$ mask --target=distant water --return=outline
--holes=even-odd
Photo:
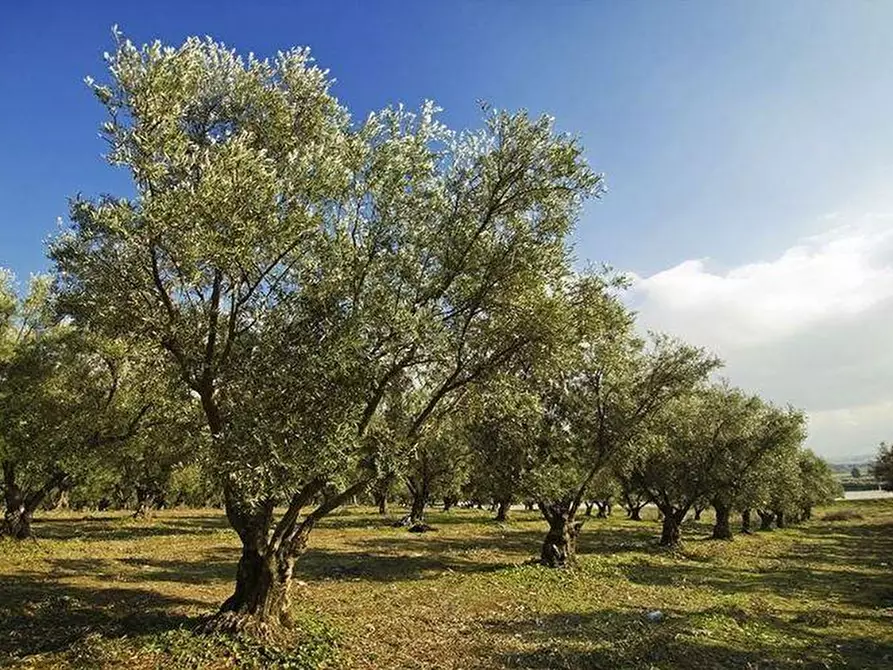
[[[893,491],[873,490],[859,490],[857,491],[845,491],[844,496],[844,500],[856,500],[879,499],[893,498]]]

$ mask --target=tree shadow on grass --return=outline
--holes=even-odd
[[[893,523],[880,523],[823,522],[822,525],[810,525],[798,529],[802,540],[795,542],[790,553],[786,554],[783,558],[824,566],[833,566],[850,568],[875,569],[887,567],[893,572]]]
[[[129,517],[113,516],[87,516],[79,518],[35,518],[34,535],[37,540],[68,540],[75,539],[91,542],[101,542],[119,540],[134,540],[153,537],[192,535],[203,535],[213,531],[228,527],[225,517],[196,517],[191,519],[182,517],[155,517],[143,520],[134,520]]]
[[[436,578],[445,574],[493,572],[513,565],[509,563],[484,562],[472,557],[415,552],[398,553],[363,550],[353,551],[310,548],[295,561],[294,579],[312,581],[345,581],[394,582]],[[47,559],[53,575],[60,578],[88,575],[103,581],[121,584],[163,582],[200,585],[231,583],[235,579],[239,550],[234,548],[210,551],[196,556],[194,560],[162,559],[139,557],[119,559]]]
[[[893,576],[888,572],[868,572],[855,569],[832,569],[786,563],[777,567],[733,567],[710,561],[653,565],[644,560],[622,566],[627,578],[632,583],[656,586],[691,586],[711,588],[726,594],[770,594],[787,598],[846,603],[858,607],[870,609],[890,608],[893,604]]]
[[[197,619],[185,613],[198,607],[207,608],[207,603],[186,598],[166,596],[146,589],[128,588],[89,588],[60,583],[40,573],[0,577],[0,663],[33,654],[62,651],[68,648],[77,641],[96,634],[109,638],[148,634],[194,625]]]
[[[520,621],[490,621],[485,625],[491,634],[504,640],[498,647],[516,649],[511,652],[502,652],[496,660],[505,667],[547,670],[618,670],[650,668],[705,668],[715,670],[786,670],[835,667],[886,668],[893,653],[893,645],[859,637],[837,638],[810,630],[807,623],[772,615],[752,616],[736,608],[716,607],[693,613],[665,609],[662,621],[650,622],[643,611],[608,609],[582,614],[567,612],[540,616]],[[480,653],[492,653],[492,646]]]

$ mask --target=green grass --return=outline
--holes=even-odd
[[[893,668],[893,500],[843,502],[816,513],[814,522],[721,543],[708,540],[710,518],[686,524],[683,547],[670,553],[656,546],[659,527],[654,521],[590,520],[582,533],[579,567],[558,572],[532,564],[546,527],[536,514],[516,512],[509,524],[497,525],[483,512],[464,510],[430,516],[438,531],[418,536],[391,527],[370,510],[352,509],[328,519],[311,537],[311,549],[297,563],[294,599],[297,626],[287,644],[264,647],[251,640],[201,636],[190,631],[229,594],[239,546],[218,511],[169,511],[147,521],[133,521],[122,514],[48,515],[34,525],[38,542],[0,542],[0,666],[31,668],[363,668],[605,668],[737,668],[755,670],[778,668]],[[830,510],[853,510],[863,517],[838,521],[822,520]],[[659,608],[664,620],[651,624],[644,614]]]

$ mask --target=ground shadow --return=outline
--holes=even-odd
[[[504,667],[544,670],[562,669],[587,670],[639,670],[643,668],[707,668],[715,670],[784,670],[825,669],[833,667],[886,668],[893,651],[893,645],[863,638],[835,638],[810,630],[807,623],[770,615],[761,615],[758,620],[735,608],[712,608],[699,612],[663,611],[660,621],[649,621],[645,611],[606,609],[584,614],[567,612],[540,616],[520,621],[491,621],[486,624],[490,633],[496,636],[524,640],[523,649],[500,654],[496,660]],[[738,632],[719,645],[701,623],[723,616]],[[776,643],[768,650],[749,635],[748,626],[772,635]],[[492,646],[480,653],[492,653]]]
[[[106,637],[117,637],[158,632],[195,624],[197,618],[183,614],[186,608],[207,607],[206,603],[187,598],[165,596],[149,590],[134,588],[88,588],[63,584],[40,573],[0,577],[0,661],[11,660],[29,655],[64,650],[85,637],[96,634]]]
[[[666,586],[689,584],[709,587],[728,594],[753,593],[769,593],[789,598],[805,598],[822,601],[848,603],[861,608],[876,609],[893,608],[893,524],[842,524],[838,526],[805,526],[790,530],[794,540],[789,551],[773,558],[778,560],[763,566],[736,567],[709,560],[699,563],[689,561],[655,567],[646,561],[631,562],[622,568],[632,583]]]

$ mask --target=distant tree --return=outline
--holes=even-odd
[[[164,348],[186,387],[200,400],[212,441],[210,462],[223,488],[227,517],[243,544],[234,591],[215,622],[222,629],[278,625],[288,618],[293,567],[318,520],[374,482],[368,433],[389,390],[401,379],[411,379],[418,407],[396,445],[415,445],[443,402],[511,365],[551,327],[543,307],[569,270],[567,240],[585,198],[599,191],[601,179],[587,167],[575,139],[554,133],[552,119],[492,111],[479,132],[452,134],[437,119],[433,103],[414,114],[400,107],[373,114],[357,125],[329,92],[330,81],[305,50],[286,51],[269,60],[240,56],[210,40],[190,39],[177,49],[155,43],[140,48],[121,38],[109,59],[110,80],[91,85],[109,114],[103,129],[111,162],[131,170],[134,197],[76,201],[72,211],[73,228],[54,243],[52,255],[61,273],[69,314],[94,328]]]
[[[801,483],[799,489],[801,493],[797,513],[798,518],[802,520],[809,520],[812,515],[812,509],[816,506],[829,504],[839,497],[843,495],[843,489],[841,485],[836,479],[832,470],[828,463],[808,449],[801,449],[798,455],[799,474]]]
[[[759,480],[764,474],[761,463],[775,461],[777,454],[795,454],[805,436],[805,417],[793,408],[781,409],[766,403],[756,396],[750,396],[736,389],[720,386],[714,391],[719,394],[717,434],[708,498],[716,513],[713,539],[732,539],[730,516],[733,509],[748,508],[749,487],[759,487]]]
[[[701,350],[659,335],[646,343],[634,333],[632,314],[626,311],[609,285],[594,277],[577,287],[571,301],[578,308],[570,311],[572,325],[567,328],[575,340],[569,362],[546,386],[544,418],[537,442],[534,492],[541,511],[550,526],[541,551],[541,562],[554,568],[574,563],[577,538],[584,522],[576,516],[595,479],[609,467],[619,452],[637,442],[637,437],[658,412],[670,401],[702,381],[720,363]]]
[[[872,468],[872,474],[885,490],[893,490],[893,444],[881,442],[878,449],[878,453]]]
[[[628,518],[635,521],[642,521],[641,511],[651,500],[647,491],[641,489],[635,484],[631,467],[632,463],[627,459],[618,459],[611,469],[620,487],[620,500]]]
[[[155,386],[164,368],[149,363],[150,358],[124,341],[106,339],[55,320],[49,277],[37,277],[31,281],[29,293],[5,319],[6,331],[0,335],[4,342],[4,358],[0,363],[0,463],[3,473],[2,486],[6,510],[1,533],[20,540],[30,536],[33,513],[55,491],[68,491],[81,479],[95,477],[94,472],[106,470],[114,453],[126,445],[151,422],[159,420],[158,408],[165,403]],[[11,294],[8,282],[4,294]]]
[[[669,404],[651,425],[648,437],[631,457],[633,478],[637,486],[648,493],[663,515],[662,545],[674,545],[680,540],[681,524],[689,510],[701,501],[709,501],[717,513],[713,537],[726,540],[731,537],[729,518],[732,508],[740,504],[740,495],[759,463],[770,453],[787,449],[794,453],[802,435],[802,416],[795,412],[777,410],[722,383],[699,388]]]
[[[850,474],[853,479],[861,479],[862,475],[862,473],[860,469],[856,466],[855,466],[851,469]]]
[[[466,420],[463,425],[464,437],[469,447],[470,459],[468,491],[473,499],[493,501],[497,506],[496,521],[507,521],[510,505],[528,495],[533,453],[537,429],[542,415],[540,399],[528,374],[520,372],[515,375],[502,375],[488,383],[484,391],[476,396],[468,403]]]

